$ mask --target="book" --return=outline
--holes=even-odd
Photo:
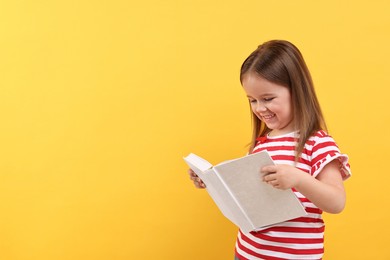
[[[192,153],[185,157],[184,160],[188,165],[206,185],[206,189],[222,213],[227,218],[245,232],[255,231],[271,225],[303,216],[307,214],[302,204],[291,189],[283,190],[277,189],[262,181],[260,169],[265,166],[275,164],[266,150],[252,154],[236,159],[226,161],[214,166],[206,160]]]

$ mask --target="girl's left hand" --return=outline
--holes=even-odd
[[[266,166],[261,169],[262,178],[266,183],[271,185],[275,188],[284,190],[289,189],[296,187],[299,182],[300,177],[303,172],[295,167],[288,165],[273,165],[271,166]]]

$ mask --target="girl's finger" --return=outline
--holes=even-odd
[[[272,165],[268,165],[270,166],[265,166],[261,168],[261,172],[263,173],[276,172],[276,166]]]
[[[272,174],[267,174],[263,176],[263,180],[267,182],[270,182],[276,180],[275,175],[276,174],[274,174],[270,173]]]
[[[196,173],[192,170],[190,169],[188,172],[191,178],[192,177],[197,177]]]

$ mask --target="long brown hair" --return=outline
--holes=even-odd
[[[306,64],[301,53],[298,48],[288,41],[280,40],[272,40],[262,44],[253,52],[249,56],[243,63],[241,67],[240,78],[241,84],[245,75],[249,73],[254,73],[263,78],[271,82],[287,87],[291,94],[294,126],[299,132],[299,139],[296,148],[296,153],[295,158],[298,159],[308,138],[318,130],[327,130],[325,122],[315,91],[311,76]],[[266,134],[271,131],[252,111],[253,131],[250,152],[252,151],[256,143],[256,138],[267,135]]]

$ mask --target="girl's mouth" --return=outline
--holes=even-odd
[[[275,117],[277,115],[273,114],[270,114],[266,115],[262,115],[261,117],[265,120],[269,120]]]

